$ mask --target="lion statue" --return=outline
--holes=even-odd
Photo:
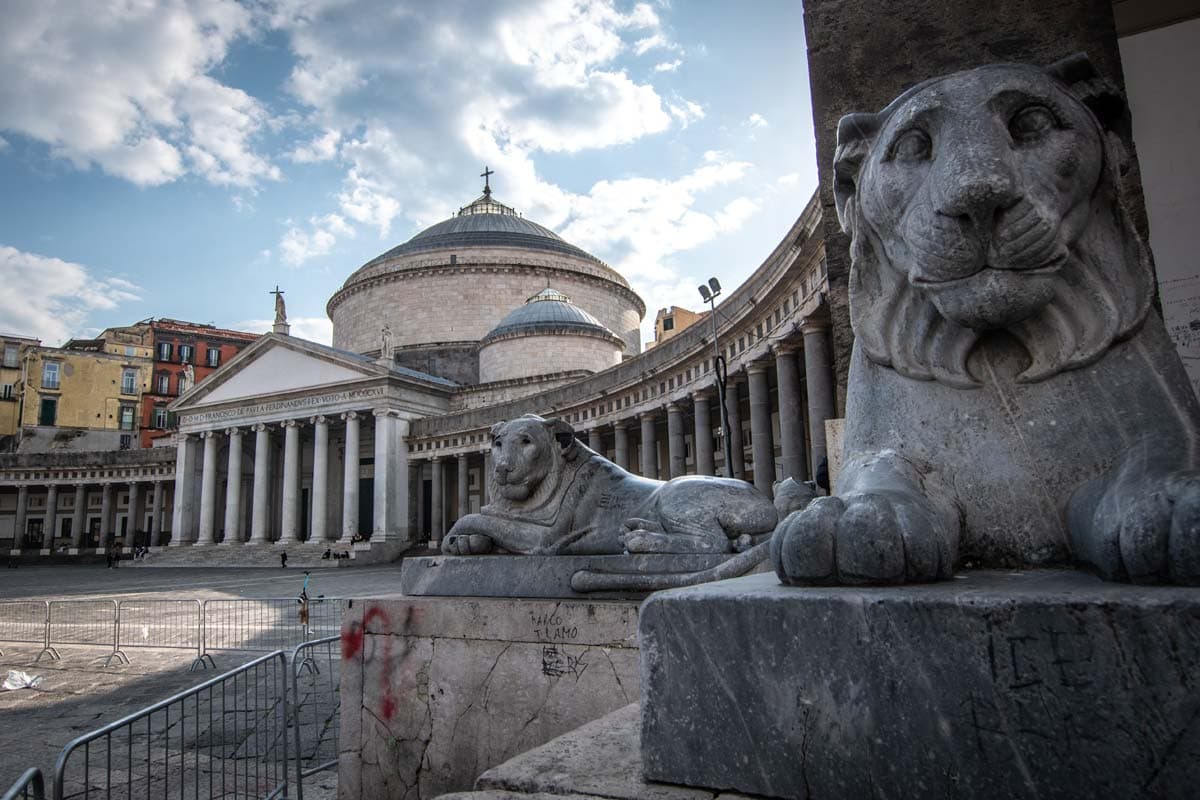
[[[489,486],[491,501],[477,514],[468,514],[457,521],[442,542],[444,554],[471,555],[503,550],[511,553],[553,555],[591,555],[631,553],[731,553],[767,541],[779,520],[774,505],[752,485],[736,480],[698,476],[679,477],[665,482],[632,475],[578,441],[567,422],[530,414],[498,424],[492,427],[492,469]]]
[[[1045,68],[1000,63],[935,79],[910,88],[881,112],[845,116],[838,125],[834,194],[840,222],[851,238],[850,319],[856,337],[850,365],[842,468],[834,493],[783,519],[771,542],[772,563],[786,584],[890,583],[947,579],[960,564],[990,568],[1082,563],[1109,580],[1200,584],[1200,406],[1155,309],[1152,264],[1121,203],[1119,184],[1131,122],[1124,101],[1081,55]]]

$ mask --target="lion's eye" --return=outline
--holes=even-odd
[[[899,135],[892,146],[890,154],[892,158],[903,161],[916,161],[929,159],[931,152],[931,142],[927,134],[917,129],[909,129]]]
[[[1031,105],[1023,108],[1012,118],[1009,125],[1010,133],[1015,141],[1021,142],[1035,140],[1057,126],[1057,118],[1049,109],[1041,105]]]
[[[527,445],[531,444],[531,440],[526,437],[522,439],[522,443],[523,445]]]
[[[502,443],[501,440],[497,439],[493,441],[493,448],[497,448],[497,449],[502,447]]]

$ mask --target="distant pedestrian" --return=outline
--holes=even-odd
[[[281,551],[280,556],[281,564],[281,568],[287,568],[287,555],[286,551]]]

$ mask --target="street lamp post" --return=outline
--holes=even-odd
[[[698,288],[703,301],[709,303],[713,336],[714,358],[714,369],[718,392],[724,460],[724,469],[726,477],[733,478],[732,463],[732,454],[726,398],[727,363],[720,352],[715,307],[715,298],[721,294],[721,285],[715,276],[708,280],[708,285],[701,284]]]

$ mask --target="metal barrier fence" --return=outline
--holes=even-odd
[[[72,741],[61,753],[55,765],[54,800],[103,798],[107,800],[134,800],[158,798],[177,800],[206,800],[210,798],[270,798],[289,795],[289,737],[288,666],[286,654],[277,650]]]
[[[136,648],[179,649],[197,653],[191,669],[215,667],[211,652],[267,652],[292,649],[305,642],[339,633],[345,602],[339,599],[316,598],[302,605],[295,599],[262,599],[198,600],[90,600],[0,601],[0,643],[39,644],[42,648],[35,660],[62,658],[56,646],[108,648],[105,664],[129,662],[127,651]]]
[[[0,643],[40,644],[45,648],[49,646],[46,637],[48,632],[49,606],[48,601],[0,601]],[[0,656],[4,651],[0,649]]]
[[[0,796],[0,800],[45,800],[44,783],[43,776],[40,770],[36,768],[31,768],[24,773],[13,786]]]
[[[291,717],[296,791],[297,800],[303,800],[303,778],[336,766],[338,762],[338,743],[340,728],[340,636],[331,636],[297,646],[292,652],[291,661],[292,692],[291,699],[293,712]]]

